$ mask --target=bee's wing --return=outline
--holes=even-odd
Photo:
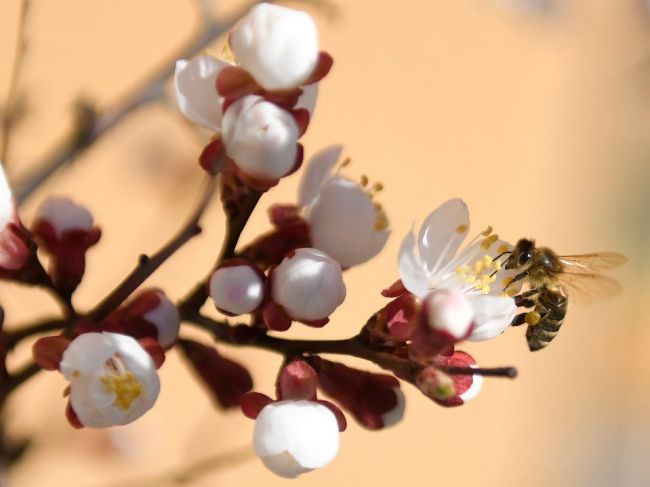
[[[620,293],[622,288],[619,282],[615,279],[601,274],[580,272],[576,273],[566,271],[558,276],[560,281],[567,289],[570,302],[580,305],[585,305],[596,301],[609,299]]]
[[[621,254],[613,252],[598,252],[589,254],[561,256],[559,258],[568,273],[581,273],[590,274],[595,272],[599,272],[617,267],[627,262],[627,258]]]

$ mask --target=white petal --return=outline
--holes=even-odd
[[[469,401],[473,399],[478,395],[482,388],[483,382],[483,376],[479,375],[472,375],[472,383],[468,389],[462,394],[459,397],[465,402]],[[475,368],[479,367],[476,365],[470,365],[470,367]]]
[[[221,124],[222,98],[218,96],[216,89],[216,79],[220,71],[230,64],[208,55],[202,55],[190,61],[184,60],[177,60],[174,74],[176,99],[181,112],[192,121],[214,131],[219,131]]]
[[[246,265],[230,266],[217,269],[212,276],[209,282],[209,293],[217,308],[224,310],[235,315],[239,315],[249,313],[258,308],[264,297],[264,284],[258,274],[250,267]]]
[[[92,214],[86,208],[76,204],[70,199],[66,197],[50,197],[43,202],[37,211],[36,218],[41,220],[48,221],[54,228],[59,237],[67,230],[88,230],[92,229],[94,222]]]
[[[85,333],[75,338],[64,352],[61,360],[60,369],[61,373],[70,381],[77,372],[84,374],[92,374],[101,369],[105,362],[117,352],[117,348],[105,333]]]
[[[163,348],[168,348],[176,342],[180,328],[180,317],[177,307],[162,292],[158,292],[160,300],[158,305],[143,316],[144,319],[153,324],[157,328],[158,334],[158,341]]]
[[[314,83],[302,87],[303,92],[300,97],[299,96],[295,109],[305,109],[309,112],[310,116],[310,120],[313,118],[319,90],[318,83]]]
[[[500,335],[510,324],[516,312],[516,307],[513,299],[508,297],[502,297],[487,295],[478,295],[476,296],[467,296],[474,308],[475,314],[475,327],[468,340],[473,341],[482,341],[492,339]]]
[[[389,427],[394,425],[398,423],[403,419],[406,403],[404,395],[400,387],[399,386],[393,388],[397,398],[397,403],[395,407],[390,411],[382,416],[384,427]]]
[[[251,176],[266,179],[275,179],[284,176],[294,167],[297,153],[298,128],[294,118],[286,111],[274,104],[266,101],[258,96],[249,95],[234,102],[226,111],[223,118],[222,129],[223,140],[226,152],[235,162],[240,169]]]
[[[311,157],[306,166],[300,183],[298,201],[299,206],[304,207],[309,205],[314,201],[317,196],[321,186],[331,173],[337,162],[343,149],[343,145],[334,145],[321,150]]]
[[[502,295],[506,286],[508,286],[508,292],[512,295],[517,294],[523,286],[524,280],[520,280],[510,283],[512,278],[518,274],[520,270],[514,269],[506,269],[504,264],[495,275],[495,279],[494,284],[491,285],[489,295],[501,296]],[[499,240],[490,247],[487,253],[491,257],[496,257],[504,251],[513,249],[513,245],[503,240]],[[500,258],[501,261],[505,263],[505,256]]]
[[[0,160],[0,230],[4,229],[7,224],[12,220],[14,211],[14,203],[11,189],[4,170],[4,165]]]
[[[277,474],[285,477],[294,478],[306,471],[322,467],[330,463],[336,456],[339,446],[339,431],[335,416],[326,406],[310,401],[280,401],[268,405],[260,413],[256,420],[254,434],[254,445],[257,455],[262,458],[266,466]]]
[[[384,246],[390,233],[386,228],[381,227],[377,228],[378,215],[372,200],[359,184],[342,177],[336,177],[326,182],[321,188],[318,196],[309,208],[306,217],[310,225],[310,230],[313,246],[323,251],[338,261],[343,268],[348,268],[363,263],[378,254]]]
[[[251,74],[261,86],[268,90],[277,90],[290,89],[298,86],[310,76],[316,66],[319,50],[317,30],[315,24],[309,15],[303,12],[271,4],[261,3],[252,8],[248,14],[235,26],[230,35],[230,46],[239,64]]]
[[[400,277],[406,289],[418,297],[423,298],[428,294],[428,281],[424,262],[422,262],[417,254],[415,239],[412,230],[403,240],[399,251],[398,264]]]
[[[346,290],[340,265],[330,257],[317,249],[309,248],[302,248],[296,250],[292,256],[286,258],[274,269],[272,277],[272,290],[273,300],[282,306],[293,319],[311,321],[326,318],[345,300]]]
[[[431,213],[425,220],[420,229],[418,240],[420,247],[420,255],[425,261],[430,272],[434,273],[450,261],[457,251],[469,231],[469,212],[467,206],[461,198],[453,198],[444,203]]]

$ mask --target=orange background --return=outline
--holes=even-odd
[[[564,254],[614,249],[627,254],[631,262],[617,274],[626,289],[618,299],[586,308],[572,308],[558,339],[546,350],[530,355],[521,330],[511,330],[495,341],[465,346],[484,366],[516,365],[521,375],[514,381],[488,379],[478,399],[453,411],[437,407],[408,385],[406,419],[390,431],[366,432],[353,423],[343,435],[340,455],[331,466],[300,478],[303,486],[364,483],[384,487],[406,482],[425,485],[536,486],[648,485],[650,481],[650,368],[646,356],[650,343],[648,302],[650,281],[650,18],[637,0],[566,0],[557,12],[543,17],[499,8],[497,0],[412,0],[404,2],[360,0],[340,3],[335,21],[311,7],[320,27],[322,47],[334,55],[335,68],[322,84],[317,112],[305,140],[308,155],[327,144],[342,142],[353,161],[349,175],[367,174],[387,187],[381,198],[391,220],[393,235],[380,257],[347,273],[348,299],[323,331],[296,326],[291,336],[340,338],[353,334],[384,301],[377,292],[397,277],[396,254],[402,235],[448,197],[461,196],[468,202],[475,232],[491,223],[505,240],[531,236]],[[163,389],[157,406],[132,426],[104,431],[74,431],[64,420],[63,378],[43,372],[15,395],[6,412],[14,435],[33,435],[34,447],[8,476],[8,486],[51,486],[168,485],[169,474],[201,459],[227,455],[190,485],[286,485],[248,455],[253,423],[239,414],[216,411],[174,352],[161,372]],[[28,26],[29,48],[20,82],[29,111],[16,132],[7,166],[15,181],[69,129],[71,104],[80,94],[106,107],[114,103],[192,33],[200,19],[191,1],[151,0],[129,1],[33,0]],[[91,208],[105,236],[90,253],[86,279],[74,300],[82,310],[96,303],[132,268],[139,253],[153,251],[170,236],[190,210],[202,177],[195,160],[206,137],[182,120],[172,98],[139,111],[95,145],[71,167],[54,178],[21,210],[26,223],[45,195],[65,193]],[[222,235],[223,217],[216,204],[205,217],[205,233],[184,248],[149,280],[177,300],[209,270]],[[10,326],[56,312],[55,304],[40,292],[3,284],[0,295]],[[5,0],[0,5],[0,101],[5,99],[14,49],[19,1]],[[279,358],[264,351],[222,349],[251,366],[258,390],[270,392]],[[295,201],[296,175],[264,197],[263,204]],[[263,211],[257,211],[243,237],[244,242],[269,227]],[[215,0],[215,15],[233,11],[240,3]],[[24,345],[10,363],[23,363],[30,350]],[[212,53],[219,54],[223,39],[216,41]]]

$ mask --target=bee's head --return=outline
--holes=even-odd
[[[535,244],[533,240],[525,239],[520,239],[517,243],[510,256],[506,262],[505,267],[507,269],[518,269],[526,267],[532,260],[535,247]]]

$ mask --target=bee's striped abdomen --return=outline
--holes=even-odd
[[[547,346],[556,336],[563,322],[566,315],[568,304],[566,292],[561,288],[542,287],[536,301],[535,310],[542,316],[537,324],[528,326],[526,336],[530,351],[537,351]]]

